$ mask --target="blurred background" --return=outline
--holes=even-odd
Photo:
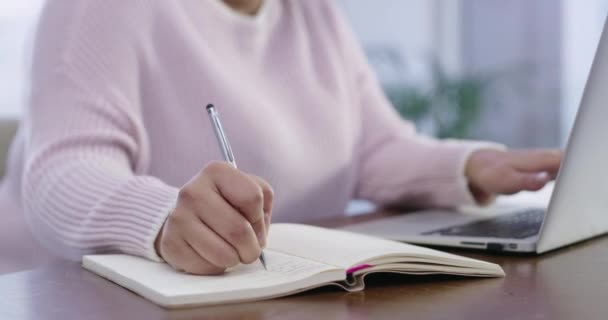
[[[608,0],[511,0],[507,1],[493,0],[339,0],[360,38],[392,101],[401,113],[417,121],[421,130],[438,135],[487,139],[505,143],[512,147],[552,147],[564,145],[574,118],[608,8]]]
[[[608,7],[608,0],[403,0],[336,0],[343,9],[361,41],[391,100],[403,116],[415,120],[422,131],[433,135],[487,139],[502,142],[514,147],[546,146],[551,147],[563,145],[572,123]],[[0,118],[19,118],[22,112],[26,79],[27,48],[42,0],[0,1]]]

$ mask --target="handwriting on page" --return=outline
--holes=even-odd
[[[269,277],[275,277],[280,276],[289,277],[303,275],[307,275],[323,271],[327,266],[316,262],[275,252],[269,250],[266,258],[268,271],[264,270],[260,263],[256,263],[248,265],[240,265],[232,269],[227,270],[226,276],[231,277],[239,275],[244,275],[253,276],[259,279]]]
[[[290,257],[287,259],[281,254],[275,254],[267,258],[267,265],[269,273],[277,273],[284,276],[292,276],[304,273],[317,272],[321,271],[326,268],[326,266],[313,262],[295,257]]]
[[[240,265],[227,270],[226,273],[220,276],[205,276],[181,275],[182,281],[178,291],[189,290],[186,288],[191,288],[200,291],[201,287],[208,291],[228,291],[237,289],[256,288],[260,288],[278,284],[291,282],[309,277],[319,273],[331,270],[335,270],[335,267],[276,252],[271,250],[266,250],[266,258],[268,270],[264,270],[259,262],[248,265]]]

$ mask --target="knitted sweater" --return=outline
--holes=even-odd
[[[256,16],[245,16],[231,10],[221,1],[107,0],[68,1],[50,0],[43,11],[34,42],[29,103],[22,127],[12,150],[9,182],[33,231],[46,246],[63,255],[76,258],[85,253],[113,251],[158,259],[152,244],[160,228],[174,206],[179,188],[211,161],[223,159],[203,106],[213,102],[217,107],[240,169],[265,178],[276,190],[273,221],[304,221],[342,213],[350,198],[368,199],[380,205],[397,202],[420,206],[448,207],[473,202],[463,171],[468,155],[481,144],[461,141],[440,141],[417,134],[412,124],[401,119],[386,98],[350,28],[330,0],[266,0]]]

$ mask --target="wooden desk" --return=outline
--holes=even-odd
[[[539,257],[486,255],[463,251],[453,252],[502,264],[507,274],[505,279],[471,279],[447,277],[372,276],[365,292],[348,293],[335,289],[320,289],[295,296],[259,302],[181,310],[167,311],[130,292],[83,269],[76,263],[60,262],[38,269],[0,276],[0,319],[231,319],[379,319],[383,318],[438,319],[608,319],[608,276],[605,271],[608,265],[608,236],[586,242]],[[387,214],[376,214],[370,217],[336,219],[319,223],[328,226],[334,226],[358,220],[373,218]]]

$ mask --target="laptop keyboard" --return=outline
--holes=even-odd
[[[545,211],[544,209],[527,209],[516,213],[501,215],[487,219],[431,231],[423,233],[425,235],[438,234],[440,235],[453,236],[484,237],[501,238],[506,238],[523,239],[538,234],[542,223]]]

